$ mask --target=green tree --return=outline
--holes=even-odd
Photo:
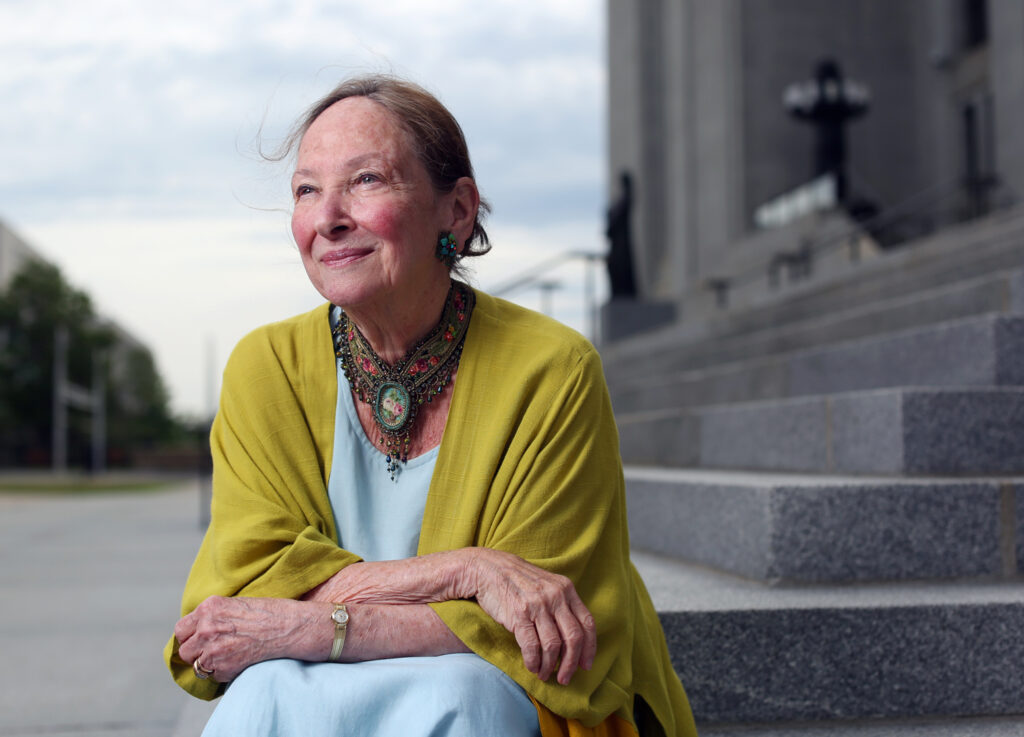
[[[69,336],[67,379],[82,387],[92,386],[96,355],[103,357],[99,365],[106,377],[107,432],[111,447],[120,449],[119,456],[128,457],[132,448],[172,439],[181,432],[168,411],[166,391],[149,351],[98,320],[88,295],[67,283],[57,266],[30,260],[14,277],[5,293],[0,293],[0,464],[48,465],[52,437],[54,341],[58,327],[66,328]],[[82,464],[88,457],[90,421],[88,413],[72,411],[69,417],[69,458],[73,464]]]

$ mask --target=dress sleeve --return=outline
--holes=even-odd
[[[182,600],[182,617],[210,596],[262,596],[297,598],[359,558],[339,547],[325,483],[326,470],[322,421],[305,407],[306,380],[289,366],[287,353],[276,351],[272,340],[260,332],[243,339],[226,367],[220,406],[210,435],[214,466],[211,522],[188,577]],[[220,685],[196,678],[189,664],[177,657],[178,642],[172,636],[164,655],[177,683],[197,697],[209,699],[219,694]]]

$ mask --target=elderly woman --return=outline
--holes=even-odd
[[[292,231],[309,278],[328,303],[307,314],[261,328],[242,340],[229,360],[211,440],[214,459],[212,521],[185,588],[181,618],[164,653],[177,683],[197,697],[223,697],[207,727],[206,735],[587,735],[694,734],[692,719],[647,592],[629,560],[624,491],[617,435],[598,356],[589,343],[558,323],[470,288],[452,277],[461,259],[488,251],[482,206],[462,132],[450,113],[422,88],[387,76],[347,80],[310,109],[295,129]]]

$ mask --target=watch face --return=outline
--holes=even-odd
[[[348,621],[349,617],[347,611],[343,609],[336,609],[331,615],[336,624],[341,625],[346,625]]]

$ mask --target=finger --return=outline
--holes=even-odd
[[[178,639],[179,643],[183,643],[191,637],[195,633],[196,627],[196,618],[193,613],[179,619],[174,628],[174,636]]]
[[[540,644],[541,662],[538,677],[543,681],[547,681],[555,670],[562,651],[562,636],[557,625],[546,610],[541,610],[534,623]]]
[[[593,666],[597,648],[597,638],[596,623],[592,615],[579,597],[575,595],[575,600],[570,599],[569,604],[575,619],[579,622],[582,629],[583,636],[579,667],[589,671]]]
[[[586,637],[582,625],[569,607],[565,606],[556,613],[556,621],[561,634],[562,646],[562,654],[561,661],[558,671],[558,682],[563,685],[567,685],[574,674],[580,666]]]
[[[532,622],[526,622],[514,628],[514,634],[523,656],[524,665],[528,671],[538,674],[542,662],[540,643],[536,629]]]

